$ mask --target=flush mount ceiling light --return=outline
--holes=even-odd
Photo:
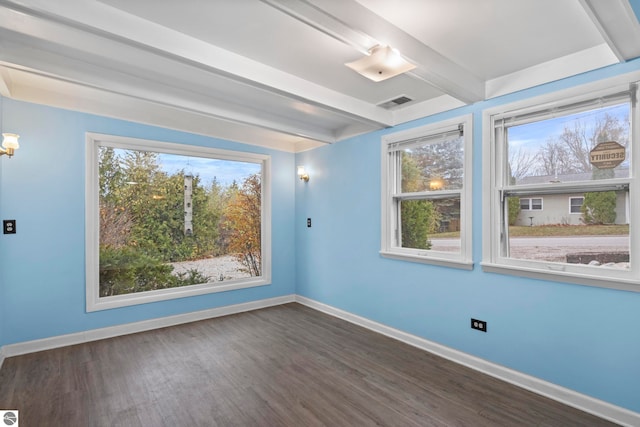
[[[382,81],[414,69],[416,66],[403,58],[399,51],[389,46],[385,46],[377,45],[369,50],[369,55],[356,61],[346,63],[345,65],[367,78],[376,82]]]

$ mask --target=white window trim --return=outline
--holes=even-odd
[[[386,258],[430,264],[470,270],[473,269],[472,252],[472,199],[473,123],[472,115],[468,114],[439,122],[382,136],[381,145],[381,247],[380,254]],[[460,232],[461,248],[460,253],[405,248],[394,246],[392,237],[393,227],[391,223],[393,217],[391,210],[393,206],[391,178],[389,174],[388,148],[390,144],[440,133],[460,124],[464,126],[463,146],[464,154],[463,164],[464,172],[463,188],[460,192]]]
[[[569,214],[572,215],[582,215],[582,212],[573,212],[571,211],[572,207],[572,200],[575,199],[582,199],[581,207],[584,203],[584,196],[570,196],[569,199]]]
[[[494,130],[493,121],[494,116],[514,111],[530,110],[535,111],[597,98],[629,89],[629,85],[640,80],[640,71],[629,73],[520,101],[488,109],[483,112],[483,235],[482,244],[483,258],[481,264],[483,271],[487,272],[514,275],[544,280],[551,280],[607,288],[640,292],[640,253],[640,236],[637,232],[630,235],[630,253],[636,260],[631,259],[632,270],[620,271],[609,269],[598,275],[565,264],[525,261],[508,259],[499,257],[500,215],[491,215],[498,204],[498,193],[495,188],[496,152],[492,142]],[[630,183],[632,183],[630,191],[639,187],[640,156],[636,154],[632,158]],[[629,207],[629,218],[637,217],[640,207],[640,193],[636,191]],[[636,107],[631,113],[632,128],[639,128],[636,124],[640,123],[640,108]],[[640,132],[636,131],[632,136],[631,147],[637,147],[640,143]]]
[[[543,207],[544,203],[543,197],[521,197],[520,200],[526,199],[529,200],[528,207],[527,209],[523,209],[521,208],[522,211],[529,211],[527,212],[534,211],[543,211]],[[533,200],[535,199],[539,199],[540,201],[540,209],[533,209]]]
[[[86,133],[85,217],[86,293],[86,311],[89,312],[167,300],[267,285],[271,282],[271,157],[267,155],[172,143],[92,133]],[[261,226],[262,276],[210,283],[106,297],[99,297],[99,207],[98,150],[99,146],[137,150],[155,151],[166,153],[257,163],[262,165],[261,188],[262,213]]]

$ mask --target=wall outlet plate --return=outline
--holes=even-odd
[[[16,220],[11,219],[13,220],[3,220],[3,234],[15,234],[16,232]]]
[[[471,328],[477,330],[484,332],[487,332],[487,322],[481,320],[471,318]]]

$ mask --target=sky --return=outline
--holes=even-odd
[[[597,109],[584,112],[531,123],[524,125],[514,126],[509,129],[509,141],[510,147],[516,147],[522,146],[530,150],[536,151],[538,148],[546,143],[549,137],[560,135],[564,129],[565,125],[575,120],[582,122],[588,122],[589,119],[603,113],[603,109]],[[629,112],[629,104],[625,103],[606,109],[606,111],[613,115],[618,117],[621,121],[628,120]]]
[[[159,154],[158,158],[161,170],[172,175],[182,170],[195,176],[199,176],[203,185],[207,186],[216,178],[219,183],[224,186],[229,186],[234,180],[241,185],[245,178],[255,173],[259,173],[261,169],[261,165],[256,163],[241,162],[206,158],[185,156],[170,154]]]
[[[261,173],[261,164],[255,163],[225,160],[162,153],[158,153],[158,165],[162,171],[169,175],[173,175],[184,170],[185,173],[200,177],[201,186],[209,186],[215,177],[221,186],[229,186],[235,181],[238,185],[242,184],[246,178],[253,174]],[[118,157],[123,158],[128,150],[122,149],[114,149],[115,152]]]

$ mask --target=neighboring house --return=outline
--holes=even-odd
[[[584,223],[581,207],[584,201],[584,193],[566,193],[562,194],[535,195],[520,197],[520,212],[514,225],[525,226],[548,225],[552,224],[569,225],[580,225]],[[537,176],[525,177],[519,180],[518,184],[523,185],[544,182],[575,182],[589,180],[591,176],[591,172],[585,173],[557,176]],[[627,224],[629,217],[629,200],[626,192],[618,192],[616,199],[616,215],[615,224]],[[628,176],[629,169],[624,167],[614,170],[615,178]]]

